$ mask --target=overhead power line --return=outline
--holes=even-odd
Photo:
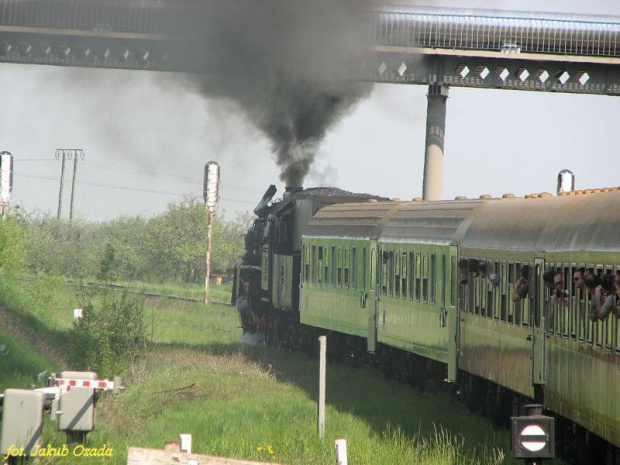
[[[105,188],[115,190],[123,190],[158,194],[174,196],[180,197],[189,193],[185,192],[183,193],[177,192],[163,191],[116,185],[86,181],[80,181],[78,184]],[[15,173],[14,176],[21,177],[58,181],[59,177],[25,174],[19,174]],[[255,202],[239,199],[221,197],[222,201],[251,205]]]
[[[93,160],[84,160],[82,166],[87,167],[91,164],[100,166],[103,169],[116,172],[141,176],[147,176],[151,178],[155,178],[182,183],[194,186],[202,186],[202,180],[199,176],[195,178],[173,175],[159,171],[135,166],[108,162],[104,162]],[[257,197],[263,194],[261,190],[243,187],[222,181],[221,184],[228,190],[233,190],[239,192],[244,192],[252,194]],[[19,159],[19,162],[26,161],[57,161],[54,159],[39,159],[33,158],[31,159]]]

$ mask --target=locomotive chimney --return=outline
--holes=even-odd
[[[303,190],[303,187],[299,186],[295,187],[291,186],[287,186],[285,189],[284,198],[286,198],[294,194]]]

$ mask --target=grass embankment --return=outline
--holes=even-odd
[[[54,364],[47,358],[39,353],[33,348],[22,340],[18,340],[7,331],[7,321],[3,319],[0,311],[0,320],[2,323],[0,326],[0,393],[8,388],[17,387],[26,387],[36,381],[36,375],[48,369]]]
[[[494,431],[491,423],[470,414],[457,402],[442,394],[423,394],[389,380],[370,368],[328,364],[326,436],[322,443],[316,436],[317,360],[300,353],[291,353],[262,346],[245,346],[238,343],[241,334],[234,308],[215,304],[206,307],[202,304],[164,299],[148,299],[144,320],[152,327],[154,344],[144,363],[127,376],[127,391],[119,396],[104,394],[97,405],[97,431],[88,435],[87,447],[111,447],[114,457],[89,458],[88,463],[125,464],[129,446],[163,448],[164,441],[178,438],[181,433],[193,434],[193,451],[198,453],[291,464],[324,464],[333,462],[333,445],[336,438],[347,437],[349,462],[357,464],[507,464],[508,433]],[[63,287],[46,312],[35,312],[46,335],[66,331],[71,323],[73,305],[66,302],[73,290]],[[44,441],[60,448],[66,439],[48,419],[44,429]],[[32,361],[18,369],[23,373],[35,373],[48,367]],[[84,463],[84,456],[50,459],[48,463]]]

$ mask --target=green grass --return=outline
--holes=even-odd
[[[508,463],[508,434],[504,431],[496,432],[490,423],[469,413],[460,403],[444,394],[424,394],[385,378],[371,368],[328,364],[326,437],[322,442],[316,435],[316,410],[318,361],[304,354],[272,349],[262,345],[248,346],[239,343],[241,334],[235,309],[227,306],[149,297],[146,301],[145,322],[152,332],[154,344],[142,363],[126,373],[127,389],[121,396],[102,395],[97,406],[97,429],[86,439],[89,447],[112,446],[114,457],[88,459],[89,464],[125,464],[129,446],[163,448],[164,441],[178,438],[180,433],[192,433],[195,453],[290,464],[326,464],[334,461],[334,439],[347,438],[349,462],[357,464],[491,464]],[[59,286],[50,307],[44,312],[24,307],[15,313],[38,321],[44,336],[66,333],[71,324],[75,298],[75,287]],[[48,362],[33,355],[14,370],[25,376],[47,368]],[[60,448],[67,440],[48,418],[44,430],[44,441]],[[84,457],[48,459],[53,464],[84,464]]]
[[[113,463],[125,463],[128,446],[162,448],[164,441],[178,438],[179,433],[192,433],[195,453],[292,464],[322,464],[333,462],[333,445],[336,438],[347,437],[350,463],[381,464],[483,464],[500,463],[506,448],[506,434],[496,434],[488,422],[470,415],[458,403],[439,395],[422,395],[404,386],[385,380],[371,369],[336,366],[328,368],[328,403],[325,441],[319,441],[316,432],[316,360],[299,353],[292,354],[263,347],[244,347],[237,344],[216,344],[205,346],[170,346],[153,350],[146,373],[134,380],[132,385],[122,396],[105,395],[98,404],[99,429],[88,438],[91,448],[111,443],[115,450]],[[48,438],[60,448],[65,438],[57,434]]]
[[[2,351],[0,351],[0,393],[6,389],[16,387],[25,389],[30,384],[36,382],[36,375],[50,368],[54,369],[55,365],[47,358],[39,353],[30,345],[24,341],[20,341],[6,331],[5,328],[0,327],[0,345],[4,346]]]

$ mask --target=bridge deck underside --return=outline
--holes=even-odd
[[[613,95],[620,95],[620,23],[614,22],[481,16],[412,12],[375,11],[370,13],[370,39],[366,56],[361,60],[344,64],[350,71],[350,78],[369,81],[424,85],[439,83],[455,87],[468,87]],[[209,4],[195,0],[128,2],[124,0],[31,0],[0,0],[0,62],[199,73],[225,76],[239,70],[228,70],[210,59],[209,48],[215,51],[219,44],[204,44],[183,35],[179,28],[190,17],[195,23],[202,18],[196,9]]]
[[[351,78],[376,82],[427,85],[433,83],[443,83],[453,87],[464,87],[612,95],[620,95],[620,67],[612,64],[598,63],[582,63],[567,61],[527,59],[518,54],[496,54],[492,56],[459,55],[459,50],[453,50],[450,55],[443,55],[440,50],[421,50],[417,53],[403,52],[393,48],[378,48],[369,50],[361,62],[355,62],[347,65],[351,71]],[[68,66],[199,73],[227,75],[228,70],[218,69],[217,63],[209,63],[198,44],[170,41],[144,34],[136,34],[132,37],[98,36],[75,33],[67,34],[42,33],[37,31],[3,32],[0,28],[0,62]]]

